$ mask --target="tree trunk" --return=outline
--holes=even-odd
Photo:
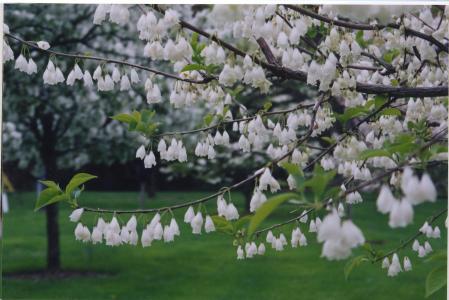
[[[58,207],[56,203],[46,207],[47,227],[47,269],[51,271],[60,270],[60,254],[59,235],[58,212]]]
[[[46,207],[46,215],[47,223],[46,221],[47,244],[47,269],[51,271],[59,270],[61,268],[60,259],[59,225],[58,220],[58,204],[56,203]],[[44,135],[41,151],[41,156],[44,166],[47,179],[58,181],[57,174],[56,156],[54,139]]]

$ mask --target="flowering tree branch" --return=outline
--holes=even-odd
[[[355,91],[367,94],[388,94],[389,96],[400,97],[423,97],[446,96],[448,95],[448,86],[424,87],[399,87],[384,85],[378,85],[356,82],[356,86]],[[295,71],[285,67],[274,64],[269,62],[265,62],[253,56],[252,58],[253,62],[270,71],[274,74],[282,78],[296,80],[303,82],[307,82],[307,73],[300,71]],[[213,41],[237,55],[241,57],[246,57],[247,53],[220,39],[214,35],[212,35],[181,19],[180,18],[179,23],[181,27],[186,28]],[[151,5],[151,8],[164,15],[165,11],[157,5]],[[139,5],[142,11],[147,12],[145,6]],[[417,32],[421,37],[422,33]],[[291,7],[289,4],[285,7]],[[302,12],[305,9],[300,8]]]
[[[398,24],[391,23],[384,25],[374,25],[355,23],[346,21],[338,20],[334,20],[327,17],[314,12],[305,8],[295,5],[283,5],[287,8],[302,14],[329,24],[351,29],[364,30],[381,30],[385,28],[400,29],[401,26]],[[425,40],[437,46],[441,51],[449,52],[449,44],[444,45],[432,36],[419,32],[410,28],[404,27],[405,34],[408,34]]]
[[[164,72],[159,70],[136,64],[121,60],[112,59],[103,57],[75,54],[65,53],[57,51],[51,50],[46,50],[39,47],[36,43],[32,42],[26,41],[14,35],[9,33],[5,33],[5,37],[6,36],[13,39],[21,43],[39,51],[45,53],[52,55],[71,58],[78,59],[82,59],[91,60],[122,65],[128,66],[134,68],[143,70],[172,79],[189,83],[196,84],[205,84],[210,82],[215,79],[212,77],[207,77],[202,80],[195,80],[187,78],[183,78],[176,75]]]

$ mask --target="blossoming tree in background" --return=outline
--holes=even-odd
[[[265,153],[268,158],[242,180],[233,183],[206,197],[173,206],[138,210],[102,209],[82,206],[78,201],[82,185],[96,176],[84,173],[76,174],[64,189],[52,181],[42,181],[47,187],[38,200],[36,208],[64,200],[74,207],[70,220],[76,223],[75,238],[82,241],[117,246],[124,244],[149,246],[156,241],[172,242],[180,232],[176,219],[163,213],[181,209],[186,211],[183,221],[191,225],[193,234],[221,231],[233,236],[238,260],[265,254],[269,247],[281,252],[287,245],[304,247],[312,237],[322,244],[322,256],[330,260],[348,259],[354,248],[363,247],[367,253],[350,260],[347,271],[364,261],[378,263],[391,277],[412,269],[412,259],[400,256],[399,250],[411,246],[419,258],[432,253],[431,240],[440,238],[441,229],[432,223],[446,215],[447,209],[437,212],[410,237],[387,252],[372,247],[358,226],[351,221],[350,207],[365,204],[361,192],[368,189],[377,194],[377,212],[389,216],[388,226],[393,230],[412,225],[414,212],[423,202],[435,202],[439,196],[446,196],[446,191],[436,189],[434,182],[447,182],[448,30],[447,8],[439,6],[401,7],[368,7],[272,5],[262,6],[230,6],[218,5],[198,11],[194,6],[124,5],[98,5],[93,18],[94,24],[116,23],[141,40],[137,48],[152,63],[141,65],[111,58],[60,52],[47,43],[26,41],[16,32],[7,32],[4,44],[4,62],[15,59],[15,68],[31,75],[39,69],[28,54],[35,51],[49,58],[43,73],[43,85],[63,84],[106,92],[144,87],[148,104],[146,109],[129,113],[118,111],[112,118],[145,138],[145,142],[137,147],[136,155],[148,169],[163,161],[186,163],[194,156],[214,160],[219,152]],[[209,110],[200,127],[164,133],[155,119],[159,112],[152,107],[159,102],[168,102],[176,109],[205,107]],[[277,108],[277,102],[254,98],[257,109],[246,110],[238,100],[250,89],[274,98],[285,81],[309,87],[310,95],[283,109]],[[297,204],[296,216],[269,227],[262,227],[263,221],[280,205],[289,199]],[[230,197],[230,191],[251,184],[253,192],[249,207],[251,214],[242,217]],[[91,229],[80,221],[84,213],[111,214],[108,219],[101,218]],[[168,72],[149,66],[158,60],[169,63],[173,71]],[[206,212],[201,204],[208,201],[217,201],[216,212]],[[8,44],[19,42],[27,50],[15,55]],[[149,224],[138,224],[136,215],[151,215]],[[129,222],[121,225],[117,218],[118,214],[129,215]],[[430,166],[445,175],[431,179]],[[169,82],[170,90],[165,93],[160,88],[161,82]],[[62,71],[60,60],[71,62],[70,68]],[[188,136],[195,136],[197,143],[186,142]]]

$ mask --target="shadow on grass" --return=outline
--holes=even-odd
[[[12,272],[7,272],[3,274],[3,278],[13,279],[32,280],[36,281],[41,280],[56,280],[76,278],[101,278],[114,277],[118,272],[105,271],[85,270],[69,270],[71,269],[63,270],[57,270],[53,271],[51,270],[35,269],[37,270],[28,270]]]

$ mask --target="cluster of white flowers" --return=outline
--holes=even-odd
[[[255,212],[261,205],[267,201],[267,197],[265,195],[259,188],[255,188],[255,189],[250,201],[250,212]]]
[[[283,233],[280,233],[279,237],[274,236],[271,230],[269,231],[268,232],[266,238],[266,242],[271,244],[272,248],[276,250],[277,251],[282,251],[284,250],[284,246],[288,245],[287,239]]]
[[[184,222],[190,224],[192,228],[192,233],[195,234],[201,234],[202,227],[204,222],[204,227],[204,228],[207,234],[208,233],[214,231],[215,231],[215,227],[214,223],[212,219],[209,215],[206,215],[205,222],[203,219],[203,215],[202,217],[201,211],[199,211],[195,214],[194,210],[192,206],[190,206],[186,212],[184,218]]]
[[[270,193],[274,193],[279,190],[280,190],[280,185],[276,179],[272,176],[269,168],[265,168],[264,172],[262,174],[259,179],[259,184],[258,188],[260,191],[264,191],[268,189],[268,186],[270,189]]]
[[[219,46],[218,46],[214,43],[212,43],[204,48],[201,52],[200,55],[204,58],[207,65],[211,64],[215,64],[219,65],[220,64],[224,64],[226,59],[226,54],[223,48]]]
[[[158,148],[157,149],[160,155],[161,159],[165,160],[170,161],[178,160],[179,162],[183,162],[187,161],[187,154],[186,149],[183,144],[182,140],[177,141],[175,138],[172,138],[170,145],[168,148],[164,139],[161,139],[158,144]]]
[[[145,83],[145,91],[147,92],[146,97],[148,104],[152,104],[161,102],[162,99],[160,90],[157,84],[154,84],[150,78],[148,78]]]
[[[214,147],[214,145],[220,145],[229,146],[230,142],[230,138],[229,135],[225,129],[222,134],[218,129],[213,137],[210,133],[203,142],[198,142],[195,148],[195,155],[199,157],[208,157],[206,158],[211,159],[215,158],[216,154]]]
[[[218,216],[224,217],[225,219],[229,221],[231,220],[235,220],[239,219],[239,214],[237,209],[233,203],[227,203],[225,199],[224,198],[223,194],[222,194],[217,197],[217,212]]]
[[[19,71],[27,73],[29,75],[34,74],[32,73],[37,73],[37,66],[36,64],[31,57],[29,59],[27,63],[26,58],[25,58],[21,53],[16,60],[14,68],[19,70]],[[4,51],[6,58],[3,58],[7,60],[10,56],[11,57],[9,52],[8,54],[10,47],[8,51],[8,49],[6,49],[6,54]]]
[[[256,255],[264,255],[266,250],[264,243],[260,243],[258,247],[255,242],[251,242],[250,244],[249,242],[245,244],[245,249],[244,251],[241,245],[238,246],[237,251],[237,259],[240,260],[245,259],[245,251],[246,253],[246,258],[253,258],[255,254]]]
[[[44,85],[45,84],[54,85],[65,81],[65,78],[60,68],[55,66],[51,60],[49,60],[46,69],[43,74]]]
[[[294,249],[295,248],[299,245],[300,247],[307,246],[307,240],[306,236],[302,233],[299,227],[296,227],[292,232],[291,241],[291,245]]]
[[[361,245],[365,242],[365,238],[359,228],[350,220],[341,221],[338,211],[334,210],[326,216],[318,230],[317,238],[319,242],[324,242],[322,250],[322,256],[323,256],[330,260],[339,260],[347,258],[351,253],[351,248],[353,248]]]
[[[385,257],[383,261],[382,262],[382,268],[388,269],[388,276],[392,277],[397,276],[400,272],[405,271],[411,271],[412,269],[412,265],[410,259],[406,256],[404,257],[403,262],[403,270],[397,253],[394,253],[391,260],[391,264],[388,257]]]
[[[389,213],[389,226],[393,228],[400,227],[405,227],[413,222],[413,205],[417,205],[426,201],[432,202],[436,201],[437,194],[436,189],[429,175],[424,173],[420,181],[413,173],[412,169],[409,167],[405,167],[402,174],[401,183],[401,189],[404,195],[404,196],[401,200],[397,200],[393,195],[390,189],[387,185],[383,185],[381,189],[376,202],[378,211],[384,214]]]
[[[128,10],[128,5],[117,5],[105,4],[101,4],[97,6],[94,14],[94,18],[93,23],[98,25],[105,21],[108,14],[109,14],[109,18],[111,22],[121,25],[125,25],[128,22],[130,14]]]

